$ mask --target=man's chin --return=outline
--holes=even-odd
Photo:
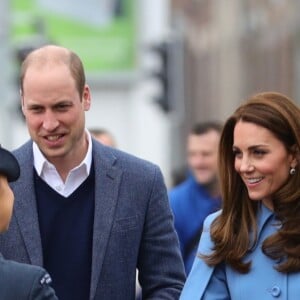
[[[202,185],[207,186],[205,185],[210,185],[214,180],[215,179],[210,176],[195,176],[196,182]]]
[[[205,186],[210,184],[212,182],[210,180],[204,179],[206,180],[202,179],[196,179],[196,181],[197,183],[202,185]]]

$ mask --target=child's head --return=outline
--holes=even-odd
[[[8,183],[9,182],[17,180],[20,174],[20,168],[18,163],[15,157],[8,151],[0,147],[0,232],[4,231],[8,228],[12,213],[13,208],[14,196],[12,191]]]

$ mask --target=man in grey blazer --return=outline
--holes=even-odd
[[[115,149],[105,146],[94,140],[85,128],[85,111],[89,110],[91,101],[90,89],[86,83],[82,64],[78,56],[68,49],[52,45],[48,45],[35,50],[28,55],[21,67],[21,103],[31,140],[14,152],[21,166],[20,179],[11,185],[16,196],[13,220],[7,233],[0,238],[0,249],[5,257],[45,267],[49,272],[53,280],[53,285],[60,300],[83,300],[92,299],[123,300],[135,298],[136,268],[139,272],[139,282],[142,288],[143,299],[178,299],[185,279],[184,270],[165,186],[161,172],[157,166]]]
[[[7,300],[57,300],[54,290],[50,287],[51,279],[48,273],[43,269],[39,267],[7,260],[0,254],[0,299]],[[14,196],[8,182],[14,181],[18,179],[20,172],[19,164],[14,156],[4,148],[0,147],[0,231],[1,233],[8,228],[12,213],[14,200]]]

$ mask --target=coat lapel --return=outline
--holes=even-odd
[[[116,206],[117,205],[118,195],[121,179],[122,171],[114,165],[117,159],[105,148],[95,143],[93,145],[93,157],[95,172],[95,211],[94,218],[93,241],[92,266],[91,288],[90,299],[94,299],[103,263],[108,242],[111,230],[113,224]]]
[[[16,156],[19,158],[21,173],[20,177],[17,183],[12,184],[14,189],[15,199],[14,208],[15,214],[25,245],[31,264],[43,266],[42,249],[38,219],[33,178],[33,168],[32,164],[33,158],[31,143],[25,145],[25,155],[21,157]]]

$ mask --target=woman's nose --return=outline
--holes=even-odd
[[[243,172],[251,171],[255,168],[254,167],[250,158],[248,157],[244,157],[241,161],[240,167],[240,171]]]

